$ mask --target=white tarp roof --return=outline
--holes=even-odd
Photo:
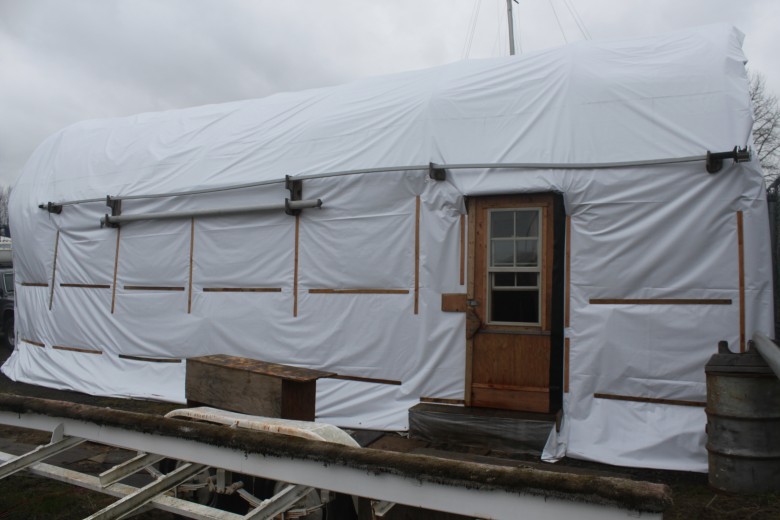
[[[752,119],[739,30],[719,24],[653,38],[608,43],[586,42],[525,56],[462,63],[256,100],[76,124],[52,136],[37,149],[12,192],[11,209],[17,276],[17,349],[2,370],[12,379],[94,393],[183,400],[183,364],[141,362],[120,356],[183,358],[212,353],[225,353],[399,382],[401,386],[328,380],[318,383],[317,420],[358,428],[405,429],[407,411],[421,396],[460,399],[464,393],[465,316],[440,311],[442,293],[466,292],[459,280],[459,224],[465,195],[562,192],[571,224],[571,326],[564,331],[571,344],[570,391],[564,397],[564,428],[548,442],[548,457],[568,455],[618,464],[701,470],[706,467],[702,408],[595,399],[596,392],[699,401],[704,397],[704,364],[720,339],[739,340],[739,306],[589,306],[590,298],[739,298],[736,211],[745,219],[746,332],[771,331],[772,299],[765,194],[757,163],[729,164],[716,176],[705,174],[703,162],[603,169],[451,169],[446,182],[430,181],[425,171],[414,170],[306,180],[303,197],[323,199],[323,210],[304,210],[299,227],[300,252],[295,254],[296,220],[283,214],[147,223],[122,227],[121,234],[97,225],[107,208],[101,201],[68,206],[58,215],[37,209],[40,203],[177,192],[338,171],[465,163],[610,163],[689,157],[749,144]],[[123,201],[124,213],[277,203],[287,195],[281,183],[209,195]],[[421,205],[418,312],[414,314],[416,197]],[[311,288],[393,288],[395,294],[322,295]],[[276,292],[231,294],[202,291],[213,286],[279,288]],[[168,292],[129,290],[133,285],[183,288]],[[99,351],[100,355],[62,349],[57,345]]]

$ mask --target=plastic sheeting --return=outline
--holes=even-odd
[[[526,56],[463,63],[256,100],[76,124],[47,139],[33,155],[13,191],[10,210],[17,276],[17,348],[2,369],[11,379],[92,393],[184,401],[184,357],[224,353],[397,382],[401,385],[320,379],[317,392],[317,420],[352,428],[406,429],[408,408],[422,396],[459,399],[464,395],[465,319],[462,314],[441,312],[441,294],[467,291],[460,283],[460,223],[466,195],[562,192],[571,224],[569,392],[563,396],[564,417],[561,431],[552,433],[544,455],[550,459],[566,455],[616,464],[704,471],[704,411],[697,407],[596,398],[601,393],[686,401],[704,401],[704,364],[721,339],[736,345],[740,335],[737,212],[743,212],[746,333],[772,331],[771,265],[763,181],[757,163],[727,164],[719,175],[706,174],[703,162],[599,169],[452,169],[444,182],[433,181],[412,165],[496,163],[604,163],[689,157],[749,144],[752,121],[740,32],[721,25],[628,42],[584,43]],[[128,224],[119,230],[98,226],[107,209],[102,201],[69,205],[58,215],[38,209],[40,203],[176,192],[367,168],[398,171],[305,180],[304,199],[322,198],[323,208],[304,210],[299,219],[281,213]],[[200,195],[123,201],[123,214],[279,203],[289,194],[278,184]],[[592,305],[593,298],[729,298],[733,305]],[[376,294],[322,293],[320,289],[380,289]],[[257,292],[214,292],[207,288],[262,288]],[[163,363],[125,357],[173,359]]]

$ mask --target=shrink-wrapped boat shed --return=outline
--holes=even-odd
[[[17,288],[17,346],[2,371],[14,380],[96,394],[184,401],[185,358],[220,353],[339,373],[345,379],[320,379],[317,388],[317,420],[352,428],[405,430],[408,409],[426,397],[474,406],[534,412],[562,411],[561,429],[550,434],[545,457],[569,456],[615,464],[701,471],[706,469],[704,365],[723,339],[738,352],[755,332],[771,334],[773,309],[769,233],[764,183],[758,162],[740,149],[751,146],[752,117],[741,32],[725,24],[630,41],[588,42],[522,56],[464,62],[254,100],[78,123],[48,138],[32,156],[13,190],[10,209]]]

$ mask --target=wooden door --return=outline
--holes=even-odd
[[[473,198],[469,202],[469,250],[470,268],[469,299],[471,320],[480,324],[468,343],[467,393],[466,400],[468,405],[531,412],[551,412],[551,371],[552,331],[554,212],[555,198],[553,194]]]

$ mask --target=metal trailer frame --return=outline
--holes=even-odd
[[[56,401],[0,394],[0,424],[53,432],[52,442],[17,458],[1,453],[0,478],[23,470],[123,498],[91,516],[90,520],[119,518],[145,507],[155,507],[194,519],[274,518],[316,488],[372,499],[372,516],[381,518],[395,503],[480,518],[513,519],[523,518],[544,519],[560,518],[597,519],[638,518],[662,519],[662,512],[671,504],[669,489],[664,485],[587,475],[568,474],[522,467],[503,467],[424,456],[351,447],[270,433],[244,430],[215,425]],[[245,517],[164,495],[166,491],[182,484],[208,467],[290,483],[272,498],[263,501],[247,497],[254,507]],[[95,477],[47,464],[41,461],[86,440],[139,452],[138,456]],[[183,461],[176,469],[140,489],[117,482],[164,457]]]

